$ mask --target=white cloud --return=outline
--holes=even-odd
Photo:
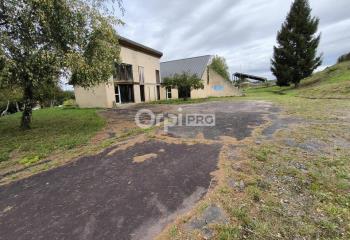
[[[162,51],[164,55],[163,60],[174,59],[209,54],[217,54],[226,58],[229,64],[231,72],[241,71],[271,77],[270,66],[270,60],[275,42],[276,34],[284,20],[293,0],[282,1],[278,0],[252,0],[248,1],[238,0],[219,0],[215,1],[203,0],[178,0],[174,1],[154,0],[145,1],[137,0],[124,0],[126,12],[123,18],[127,25],[119,29],[120,34],[124,36]],[[350,51],[350,16],[348,12],[350,5],[350,0],[311,0],[310,4],[313,9],[313,15],[320,18],[320,30],[322,37],[319,51],[324,53],[324,65],[334,64],[339,55]]]

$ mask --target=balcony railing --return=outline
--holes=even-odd
[[[128,64],[127,64],[121,63],[123,64],[115,64],[115,71],[113,75],[113,77],[114,81],[119,82],[133,82],[133,72],[132,65]]]

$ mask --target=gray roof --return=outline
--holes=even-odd
[[[190,74],[196,74],[200,79],[203,75],[212,57],[211,55],[205,55],[207,56],[202,56],[189,58],[170,61],[160,63],[160,67],[162,79],[173,76],[175,74],[181,74],[184,72],[186,72]]]

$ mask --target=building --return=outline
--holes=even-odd
[[[160,59],[163,54],[158,51],[130,40],[122,37],[119,37],[121,64],[116,64],[116,74],[112,77],[108,83],[101,84],[90,89],[85,89],[74,85],[74,90],[77,104],[81,107],[90,107],[113,108],[116,104],[136,102],[136,103],[160,100],[161,99],[165,99],[165,92],[161,98],[161,88],[160,83],[161,79],[160,74]]]
[[[191,91],[184,89],[179,89],[178,94],[172,89],[165,89],[166,99],[190,97],[191,98],[223,97],[230,96],[237,96],[241,95],[241,94],[238,88],[234,86],[232,82],[228,80],[226,80],[212,69],[210,67],[211,62],[214,56],[210,55],[205,55],[207,56],[202,56],[163,62],[160,65],[162,80],[167,77],[175,76],[173,75],[177,74],[181,74],[184,72],[191,74],[195,74],[203,80],[204,85],[204,89],[193,90]]]

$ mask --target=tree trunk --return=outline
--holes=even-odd
[[[17,112],[20,112],[20,109],[17,101],[14,103],[16,104],[16,108]]]
[[[23,130],[27,130],[31,128],[30,127],[32,117],[33,99],[33,86],[31,82],[28,82],[25,87],[24,90],[24,107],[22,115],[21,123],[21,127]]]
[[[6,115],[9,108],[10,101],[8,100],[6,109],[1,113],[1,116],[5,116]]]

